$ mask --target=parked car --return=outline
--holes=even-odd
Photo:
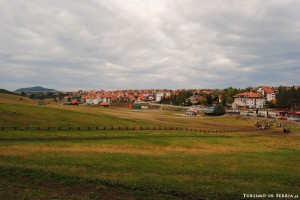
[[[287,117],[285,116],[280,116],[279,119],[282,120],[287,120]]]

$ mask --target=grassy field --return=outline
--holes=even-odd
[[[300,195],[300,134],[298,130],[294,131],[291,135],[283,135],[279,129],[272,129],[265,132],[203,133],[187,131],[153,131],[139,130],[131,131],[127,130],[76,131],[0,131],[0,199],[243,199],[243,194],[274,194],[278,193]],[[230,119],[225,117],[188,117],[176,116],[173,112],[160,110],[134,111],[124,108],[116,108],[104,109],[79,106],[65,106],[52,104],[45,107],[37,106],[35,102],[27,99],[21,101],[16,97],[0,95],[1,125],[22,126],[47,125],[57,126],[87,125],[138,126],[142,125],[149,126],[173,126],[212,129],[253,128],[253,122]],[[12,111],[18,114],[12,115]]]

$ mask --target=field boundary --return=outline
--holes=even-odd
[[[258,128],[249,129],[251,128],[245,129],[214,129],[216,130],[208,129],[187,128],[177,127],[162,127],[152,126],[154,127],[146,126],[148,127],[137,126],[127,127],[129,126],[124,127],[120,126],[83,126],[31,126],[27,126],[23,127],[17,126],[11,126],[3,127],[5,126],[1,127],[0,126],[0,131],[73,131],[93,131],[114,130],[157,130],[162,131],[166,130],[171,131],[169,130],[182,131],[202,132],[205,133],[216,133],[237,132],[251,132],[264,131]]]

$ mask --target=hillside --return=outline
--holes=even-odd
[[[284,194],[288,192],[292,194],[299,194],[300,165],[300,158],[299,131],[293,129],[292,134],[283,134],[280,129],[274,128],[265,131],[243,132],[242,128],[254,128],[253,122],[244,121],[222,117],[191,117],[175,115],[175,112],[160,110],[133,110],[126,108],[103,108],[87,106],[64,106],[60,104],[48,104],[44,106],[38,106],[36,101],[18,96],[6,94],[0,94],[0,126],[13,127],[9,130],[0,129],[0,199],[175,199],[243,199],[243,194],[253,192],[261,194]],[[116,127],[133,126],[148,127],[156,125],[206,129],[210,131],[172,130],[109,130],[112,126]],[[86,126],[106,126],[107,130],[87,130]],[[218,129],[239,129],[239,132],[220,132],[212,131]],[[12,131],[14,127],[24,127],[16,131]],[[53,126],[62,126],[60,130]],[[34,129],[41,126],[41,130]]]
[[[0,89],[0,93],[5,94],[6,94],[19,95],[17,94],[12,92],[5,89]]]
[[[0,94],[0,126],[80,126],[94,126],[109,127],[113,126],[117,127],[122,126],[138,126],[136,127],[144,126],[151,127],[155,126],[172,127],[200,128],[211,129],[211,128],[218,129],[249,128],[253,128],[252,122],[247,122],[222,118],[198,117],[192,118],[188,117],[176,116],[174,112],[169,111],[155,110],[151,109],[143,111],[138,111],[125,108],[116,108],[102,109],[98,107],[80,106],[65,106],[57,103],[55,104],[48,104],[41,106],[38,105],[39,101],[34,100],[27,98],[14,95]]]
[[[15,93],[11,94],[0,93],[0,103],[3,102],[1,103],[17,104],[25,104],[36,105],[37,103],[37,101],[29,98],[17,95]]]
[[[39,106],[37,101],[24,97],[14,95],[4,94],[0,94],[0,126],[127,126],[150,125],[140,121],[138,122],[134,120],[126,119],[121,118],[102,113],[91,113],[93,112],[85,113],[80,110],[82,109],[73,110],[74,107],[63,106],[59,104],[57,108],[49,107],[48,105],[44,106]]]
[[[14,91],[20,93],[23,92],[54,92],[57,90],[53,89],[46,88],[39,86],[34,86],[36,87],[22,88],[16,90]]]

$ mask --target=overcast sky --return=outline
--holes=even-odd
[[[112,90],[116,89],[167,88],[171,89],[188,88],[211,88],[240,87],[264,85],[300,85],[300,0],[294,0],[130,0],[28,0],[24,1],[16,0],[0,0],[0,88],[14,90],[21,87],[40,86],[62,90],[89,89],[101,89]]]

